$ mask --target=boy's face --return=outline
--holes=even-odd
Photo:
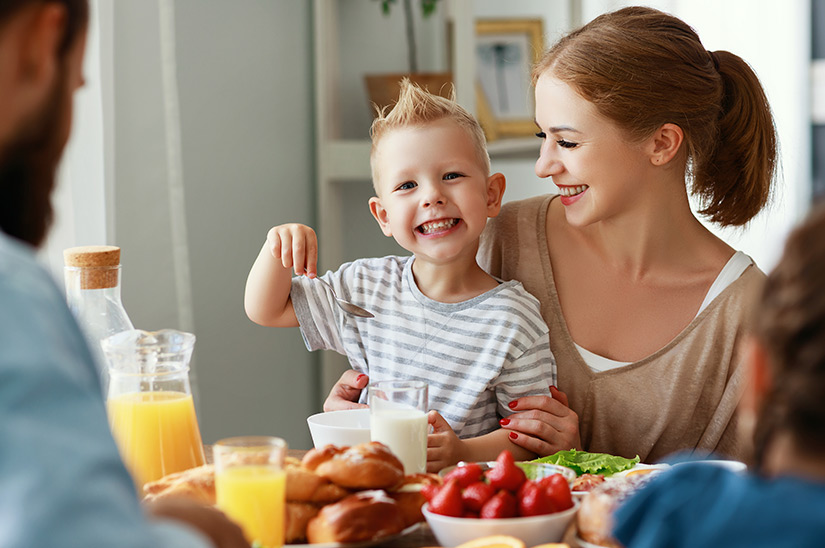
[[[381,138],[374,153],[373,160],[377,177],[376,186],[377,196],[370,199],[370,209],[385,235],[394,237],[399,244],[420,259],[442,264],[465,258],[474,260],[479,238],[488,218],[498,214],[505,185],[503,174],[488,176],[467,131],[453,121],[445,119],[419,126],[392,130]]]

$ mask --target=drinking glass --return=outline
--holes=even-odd
[[[231,519],[240,525],[248,541],[263,548],[280,548],[284,542],[285,495],[286,473],[283,466],[287,445],[283,439],[269,436],[245,436],[219,440],[213,448],[216,476],[215,480],[217,506]]]
[[[388,380],[369,384],[369,397],[371,440],[384,443],[402,461],[406,475],[426,472],[428,422],[427,417],[428,395],[428,386],[424,381]]]

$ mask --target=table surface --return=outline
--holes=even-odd
[[[376,544],[377,547],[390,546],[394,548],[427,548],[440,546],[428,525],[424,522],[421,527],[407,535],[380,543]],[[579,544],[575,540],[575,526],[571,524],[564,536],[563,542],[569,544],[571,548],[579,548]],[[309,451],[296,449],[288,449],[287,456],[300,459]],[[207,462],[212,462],[212,447],[206,444],[205,449],[206,458]],[[284,545],[288,548],[289,545]]]

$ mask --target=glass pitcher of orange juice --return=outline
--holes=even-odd
[[[189,381],[189,367],[195,340],[195,335],[173,330],[152,331],[130,330],[104,339],[101,344],[109,366],[109,385],[107,403],[110,425],[123,459],[133,476],[140,491],[144,484],[169,474],[202,465],[205,459]]]

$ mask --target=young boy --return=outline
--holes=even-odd
[[[309,350],[332,349],[346,355],[355,369],[369,375],[371,381],[395,379],[423,380],[429,384],[430,421],[433,431],[428,440],[428,470],[434,471],[460,460],[475,461],[492,460],[506,447],[520,460],[534,456],[507,440],[508,433],[498,428],[500,418],[511,413],[507,403],[524,395],[549,394],[548,386],[556,382],[555,362],[549,347],[548,328],[541,318],[538,301],[517,282],[500,282],[483,271],[476,262],[479,238],[488,218],[498,215],[506,182],[502,173],[491,174],[483,132],[476,120],[454,101],[430,94],[404,80],[398,102],[386,116],[383,110],[372,124],[371,168],[376,196],[370,199],[370,210],[385,235],[393,238],[413,256],[364,259],[349,263],[323,276],[340,296],[375,314],[374,319],[349,316],[336,306],[327,288],[312,279],[316,276],[317,244],[314,231],[305,225],[289,224],[272,227],[248,277],[245,298],[246,315],[263,326],[299,327]]]

